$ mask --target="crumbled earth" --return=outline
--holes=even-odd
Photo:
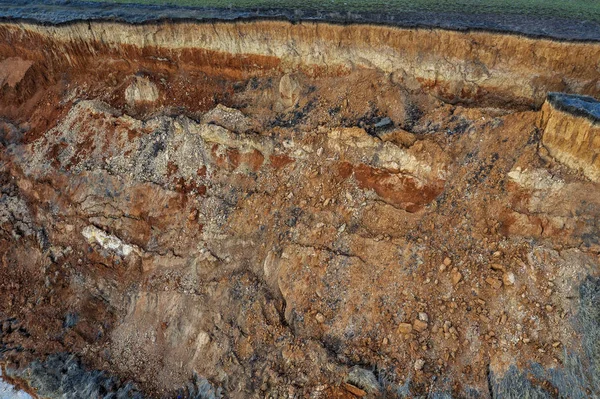
[[[380,71],[358,68],[342,76],[280,72],[258,77],[211,81],[204,75],[203,86],[212,90],[178,108],[159,102],[194,72],[145,70],[136,76],[129,65],[102,80],[96,70],[82,71],[37,89],[25,79],[29,92],[17,105],[5,101],[0,126],[0,288],[2,362],[15,371],[51,354],[67,352],[77,355],[86,366],[132,382],[149,397],[172,397],[197,373],[232,398],[263,397],[353,398],[358,397],[423,397],[435,392],[461,397],[489,397],[505,388],[493,382],[534,366],[546,370],[567,370],[574,357],[593,364],[581,373],[592,380],[570,388],[574,398],[599,395],[592,354],[600,352],[581,325],[582,283],[594,293],[593,279],[600,274],[600,184],[552,157],[541,142],[546,122],[541,110],[454,104],[428,92],[410,88]],[[529,377],[527,388],[547,398],[566,394],[550,378]],[[19,62],[19,69],[1,78],[5,99],[15,100],[26,63]],[[30,119],[16,117],[18,109]]]

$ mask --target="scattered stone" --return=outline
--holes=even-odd
[[[209,111],[203,116],[202,121],[204,123],[217,125],[234,132],[239,133],[245,133],[252,128],[252,121],[248,118],[239,110],[227,107],[219,103],[216,107]]]
[[[428,323],[424,321],[418,319],[413,322],[413,327],[416,331],[421,332],[422,332],[426,331],[428,327]]]
[[[367,394],[366,391],[363,390],[353,385],[348,383],[344,383],[343,385],[346,390],[352,394],[358,397],[363,397]]]
[[[427,313],[423,312],[419,312],[418,316],[420,321],[428,322],[429,320]]]
[[[515,277],[514,273],[510,272],[505,272],[503,275],[503,281],[504,285],[509,286],[510,286],[514,285],[515,281]]]
[[[504,271],[505,269],[503,265],[496,263],[492,263],[490,266],[492,270],[497,271]]]
[[[362,389],[368,393],[377,393],[381,391],[381,386],[372,371],[364,369],[358,366],[353,366],[348,373],[348,377],[346,382]]]
[[[400,323],[398,327],[398,332],[402,334],[408,334],[412,332],[413,328],[411,324],[407,323]]]
[[[325,319],[324,315],[320,314],[322,313],[317,313],[315,317],[318,322],[320,323],[324,323]]]
[[[502,286],[502,282],[499,280],[492,277],[488,277],[485,281],[493,288],[496,289],[500,289]]]
[[[446,266],[450,266],[452,264],[452,260],[448,257],[447,257],[443,260],[443,264]]]
[[[422,370],[425,364],[425,361],[422,359],[418,359],[415,361],[414,368],[417,372],[418,371]]]
[[[458,333],[455,327],[453,326],[449,328],[449,330],[450,334],[454,335],[458,335]]]
[[[450,327],[451,329],[452,323],[449,321],[444,321],[443,327],[443,331],[446,333],[449,333]]]
[[[453,284],[453,285],[457,285],[462,279],[462,275],[456,268],[454,269],[453,270],[451,276],[451,280]]]

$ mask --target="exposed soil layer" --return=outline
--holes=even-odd
[[[598,182],[600,135],[595,119],[545,100],[549,91],[562,91],[597,97],[600,93],[599,44],[559,42],[496,34],[403,29],[377,26],[279,22],[131,25],[101,22],[54,26],[0,23],[0,355],[8,374],[27,381],[44,396],[59,395],[34,376],[63,362],[68,370],[101,370],[114,377],[101,392],[124,389],[117,381],[131,381],[141,396],[173,397],[193,379],[189,392],[222,392],[227,397],[313,397],[318,398],[417,397],[435,393],[463,397],[512,397],[516,389],[553,397],[593,397],[600,394],[600,315],[594,305],[600,296],[600,186]],[[79,363],[56,353],[73,353]]]

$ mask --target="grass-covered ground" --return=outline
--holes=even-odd
[[[346,11],[357,12],[398,13],[415,11],[456,12],[470,14],[516,14],[534,17],[555,17],[576,20],[583,20],[600,22],[600,0],[456,0],[390,0],[386,1],[376,0],[372,1],[358,0],[231,0],[225,1],[221,0],[91,0],[96,2],[115,3],[127,3],[188,6],[199,7],[213,7],[239,9],[265,9],[272,8],[296,10]]]

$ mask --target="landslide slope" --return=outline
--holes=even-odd
[[[577,104],[593,104],[600,92],[600,46],[596,43],[562,42],[509,35],[371,26],[257,21],[228,23],[167,23],[132,25],[104,22],[82,22],[58,26],[5,22],[0,25],[0,288],[0,352],[5,374],[43,396],[206,397],[493,397],[595,397],[600,395],[599,233],[598,122],[592,111],[581,111]]]

